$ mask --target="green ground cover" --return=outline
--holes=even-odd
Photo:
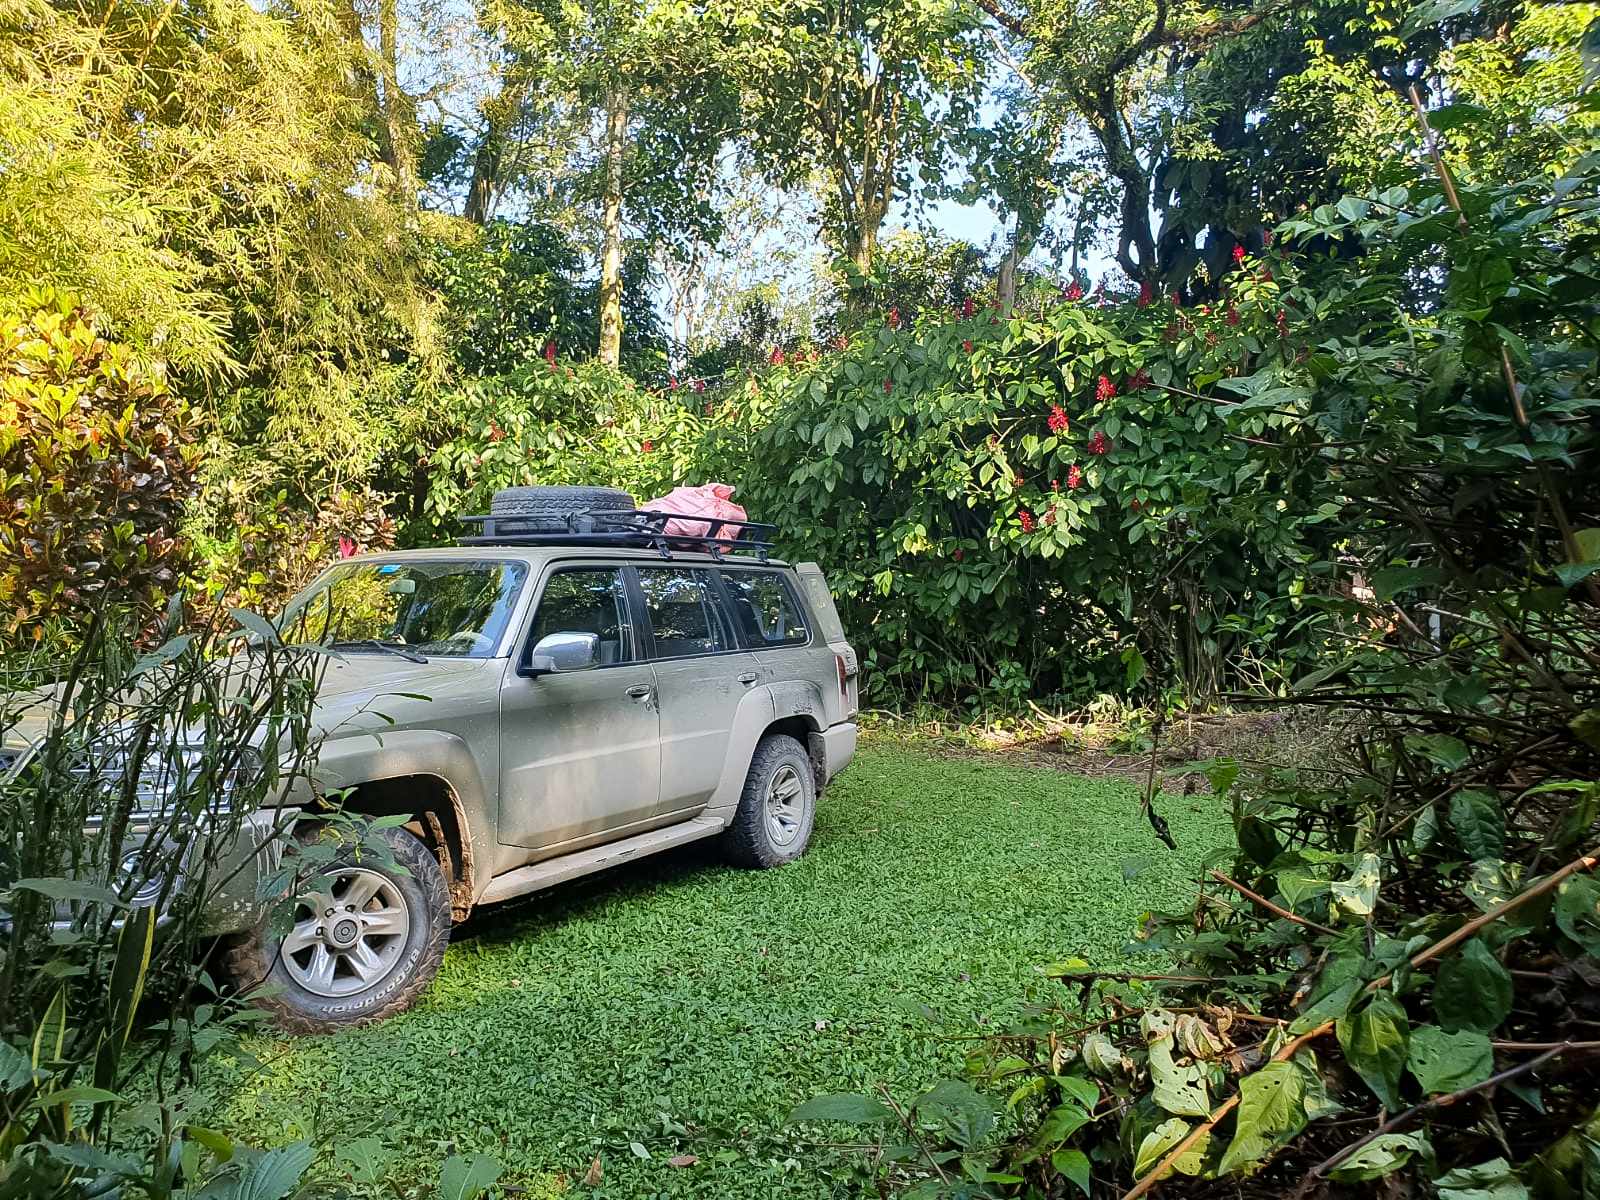
[[[207,1119],[264,1144],[315,1134],[339,1144],[371,1134],[392,1158],[383,1181],[404,1187],[432,1179],[450,1151],[492,1153],[529,1196],[571,1193],[611,1197],[824,1196],[848,1193],[831,1154],[783,1123],[792,1106],[816,1094],[889,1084],[903,1091],[957,1069],[964,1043],[940,1034],[980,1030],[1016,1008],[1028,988],[1044,987],[1033,965],[1076,954],[1102,966],[1118,962],[1142,910],[1181,905],[1202,855],[1228,838],[1226,819],[1209,796],[1167,797],[1161,805],[1181,846],[1174,856],[1159,846],[1139,815],[1134,785],[984,759],[939,757],[921,747],[880,741],[868,746],[822,801],[810,853],[781,871],[741,872],[687,851],[486,914],[458,932],[436,984],[418,1009],[381,1025],[319,1040],[254,1039],[255,1068],[230,1059],[206,1072],[215,1096]],[[1161,865],[1125,881],[1123,863],[1142,857]],[[581,1182],[596,1154],[604,1165],[599,1188]],[[696,1156],[693,1166],[669,1165],[680,1154]]]

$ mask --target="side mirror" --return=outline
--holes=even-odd
[[[555,632],[545,636],[535,645],[527,662],[517,670],[520,675],[534,677],[554,673],[562,673],[592,669],[600,664],[599,635],[585,632]]]

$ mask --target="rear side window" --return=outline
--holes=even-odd
[[[804,644],[811,638],[802,611],[786,579],[776,572],[724,571],[724,577],[732,601],[734,619],[747,646],[757,648]]]
[[[716,653],[734,648],[722,618],[715,582],[708,569],[640,567],[638,576],[654,638],[657,658],[665,659]]]

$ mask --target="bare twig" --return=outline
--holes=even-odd
[[[1284,919],[1301,926],[1336,937],[1337,931],[1329,927],[1301,917],[1269,900],[1229,877],[1216,868],[1209,872],[1213,878],[1228,886],[1267,910]]]

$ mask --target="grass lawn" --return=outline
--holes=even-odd
[[[431,1180],[450,1151],[491,1153],[530,1195],[810,1197],[849,1194],[830,1152],[808,1147],[784,1121],[792,1106],[816,1094],[865,1088],[881,1081],[903,1091],[957,1070],[964,1048],[940,1033],[975,1031],[1016,1009],[1027,989],[1044,987],[1033,966],[1075,954],[1103,966],[1117,963],[1142,910],[1181,904],[1203,854],[1226,840],[1226,820],[1209,796],[1167,797],[1162,805],[1181,850],[1164,851],[1140,817],[1134,785],[1006,764],[996,757],[949,759],[909,744],[870,743],[822,800],[809,854],[780,871],[748,872],[724,868],[693,848],[482,915],[458,932],[435,985],[417,1009],[383,1024],[324,1039],[252,1041],[260,1066],[249,1073],[232,1061],[213,1063],[205,1075],[217,1098],[207,1118],[265,1145],[313,1134],[339,1142],[372,1133],[394,1153],[388,1179],[403,1187]],[[580,1182],[595,1154],[603,1160],[603,1183],[593,1191]],[[1125,882],[1122,864],[1135,856],[1154,860],[1152,868]],[[694,1166],[670,1167],[668,1157],[695,1154]],[[938,1011],[937,1024],[917,1014],[919,1004]]]

